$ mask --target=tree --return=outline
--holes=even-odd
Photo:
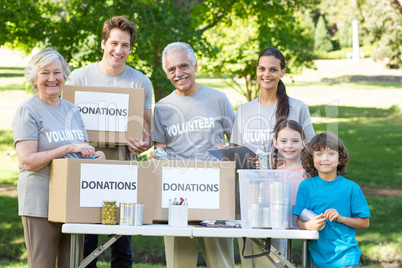
[[[332,50],[333,48],[328,32],[325,21],[323,16],[320,16],[318,21],[316,27],[314,38],[314,48],[315,50],[328,52]]]
[[[341,27],[338,32],[339,36],[339,41],[341,49],[342,48],[349,48],[353,46],[353,34],[352,23],[351,19],[347,18],[345,18]]]
[[[298,7],[304,3],[296,2],[278,2],[274,1],[257,3],[252,1],[248,2],[245,1],[234,5],[233,12],[228,14],[227,18],[214,28],[215,31],[205,32],[206,38],[216,50],[214,58],[203,58],[202,71],[219,75],[230,86],[245,97],[249,101],[255,99],[260,93],[260,89],[256,79],[256,68],[259,53],[264,49],[270,47],[275,47],[281,50],[287,60],[287,65],[286,69],[287,73],[294,73],[302,66],[308,65],[312,63],[312,38],[310,25],[308,25],[301,20],[301,11]]]
[[[402,12],[395,3],[381,0],[367,0],[365,3],[365,7],[362,11],[363,21],[362,23],[364,32],[367,37],[367,41],[374,44],[376,48],[376,58],[384,59],[387,61],[387,65],[394,68],[398,68],[402,63]]]
[[[161,52],[168,43],[176,41],[190,42],[196,52],[202,55],[216,59],[213,53],[217,51],[203,34],[223,23],[227,26],[231,26],[231,16],[254,20],[259,29],[255,39],[258,40],[257,45],[252,47],[249,54],[255,58],[261,47],[284,45],[298,40],[296,34],[287,34],[293,27],[295,20],[292,16],[297,6],[304,3],[300,0],[293,1],[289,0],[268,2],[261,0],[143,0],[132,1],[112,0],[46,0],[35,1],[21,0],[17,1],[7,0],[0,0],[1,7],[5,7],[1,12],[2,17],[7,19],[0,21],[0,45],[5,44],[30,52],[34,47],[54,46],[74,68],[99,60],[102,56],[101,44],[101,31],[103,22],[112,16],[119,15],[125,15],[138,26],[138,39],[128,60],[128,64],[142,71],[152,79],[156,101],[170,93],[173,89],[164,72],[161,65]],[[242,58],[244,54],[238,54],[238,59],[245,61],[242,69],[249,69],[248,73],[255,72],[255,63]],[[290,51],[302,51],[301,47],[290,46]],[[302,57],[302,53],[295,53]],[[246,73],[239,76],[246,77]],[[276,34],[276,28],[280,34]]]

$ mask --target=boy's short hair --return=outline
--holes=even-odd
[[[132,48],[136,40],[137,35],[136,26],[129,20],[124,16],[116,16],[104,22],[102,33],[102,39],[106,42],[108,39],[112,30],[112,29],[117,28],[123,31],[125,31],[129,33],[130,37],[130,49]]]
[[[337,168],[337,173],[343,176],[343,175],[347,174],[346,170],[349,162],[349,155],[347,149],[341,141],[335,134],[325,132],[315,136],[306,146],[302,149],[301,154],[302,165],[306,172],[310,174],[313,177],[318,175],[318,171],[314,165],[314,161],[313,157],[314,151],[319,151],[328,148],[332,150],[337,151],[339,155],[339,162]]]

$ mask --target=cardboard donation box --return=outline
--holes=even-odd
[[[153,194],[153,179],[152,170],[146,162],[107,160],[77,159],[65,158],[63,159],[56,159],[51,162],[50,168],[49,191],[49,211],[48,215],[49,221],[68,223],[101,223],[101,213],[104,200],[115,200],[118,207],[120,203],[144,203],[143,216],[143,224],[152,224]]]
[[[168,222],[169,206],[169,200],[184,198],[188,204],[188,221],[217,220],[215,219],[235,220],[235,162],[231,161],[194,161],[154,160],[154,206],[153,217],[154,221],[164,222]]]
[[[62,92],[62,98],[73,103],[79,108],[91,143],[96,142],[102,144],[125,144],[129,137],[142,137],[143,133],[144,115],[144,108],[145,90],[141,88],[136,89],[132,88],[114,87],[84,86],[70,85],[65,85]]]

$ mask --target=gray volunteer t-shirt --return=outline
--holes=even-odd
[[[169,160],[181,159],[190,160],[211,160],[216,159],[208,153],[208,150],[216,148],[216,144],[224,142],[224,134],[230,134],[235,114],[232,105],[224,93],[208,87],[202,86],[201,90],[190,96],[179,96],[175,91],[161,100],[155,105],[154,114],[152,138],[154,142],[166,143],[167,147],[166,151],[168,155]]]
[[[98,86],[124,87],[133,88],[145,88],[145,96],[144,109],[152,109],[153,91],[151,82],[148,77],[132,67],[126,65],[125,69],[121,74],[115,75],[108,75],[101,71],[97,62],[74,70],[71,74],[66,84],[71,85]],[[97,147],[105,153],[107,159],[122,160],[132,160],[133,156],[126,146],[110,146],[106,147]]]
[[[13,121],[14,146],[18,141],[31,140],[38,140],[38,152],[48,151],[64,145],[82,143],[89,140],[78,108],[70,102],[61,99],[61,103],[59,107],[55,108],[47,104],[35,95],[22,104],[18,108]],[[19,166],[18,193],[19,215],[37,217],[48,217],[49,170],[49,165],[38,171],[26,171]],[[67,158],[81,158],[81,154],[71,153],[64,156]]]
[[[270,153],[273,149],[272,147],[273,131],[276,122],[275,113],[276,111],[275,106],[264,106],[259,104],[258,98],[250,102],[244,104],[238,108],[233,128],[230,142],[234,144],[246,146],[255,152],[259,149]],[[310,115],[309,110],[306,104],[299,100],[289,97],[289,103],[290,107],[289,111],[288,120],[294,120],[301,124],[305,133],[307,142],[309,142],[315,134]]]
[[[69,78],[66,83],[68,85],[100,86],[138,88],[145,88],[145,102],[144,109],[152,109],[152,97],[153,91],[151,82],[148,77],[137,70],[127,65],[125,69],[121,74],[115,75],[108,75],[101,71],[97,62],[96,62],[75,70],[71,73]]]

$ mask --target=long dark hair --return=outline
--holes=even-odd
[[[281,79],[280,78],[278,85],[277,91],[276,93],[278,100],[276,114],[276,122],[280,121],[280,119],[287,119],[289,112],[289,98],[286,92],[286,88],[285,85]],[[285,69],[286,65],[284,56],[283,55],[278,49],[273,48],[269,48],[264,50],[259,54],[258,63],[259,63],[260,58],[264,56],[273,56],[278,59],[280,60],[280,64],[281,70]]]

